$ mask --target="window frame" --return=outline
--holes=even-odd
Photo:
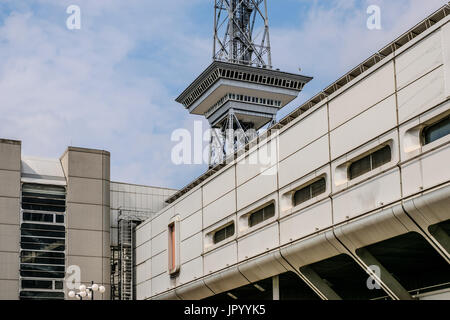
[[[422,147],[427,146],[446,137],[450,135],[450,132],[434,140],[427,142],[426,135],[426,131],[432,127],[442,122],[449,121],[450,121],[450,114],[448,114],[436,120],[432,121],[428,121],[429,123],[424,126],[420,131],[420,139],[421,145]]]
[[[392,162],[393,156],[393,149],[391,145],[392,144],[382,144],[376,148],[353,160],[348,163],[347,168],[347,179],[348,181],[352,181],[361,177],[379,168],[380,168],[389,163]],[[362,173],[355,175],[357,176],[352,176],[352,166],[353,166],[357,163],[368,158],[369,158],[370,164],[370,168],[369,170]],[[386,148],[390,149],[389,150],[389,160],[381,163],[381,164],[375,167],[373,165],[374,161],[373,160],[373,156],[377,153]]]
[[[215,230],[212,234],[212,244],[215,246],[225,242],[227,240],[234,236],[236,233],[236,226],[234,221],[232,221],[232,222]],[[225,230],[225,238],[221,240],[217,241],[216,240],[216,234],[222,231]],[[233,233],[227,236],[227,231],[232,225],[233,228]]]
[[[327,192],[327,182],[326,175],[323,175],[317,179],[311,180],[307,183],[302,185],[303,186],[292,191],[292,197],[291,199],[292,207],[296,207],[304,204],[313,199],[314,199]],[[305,189],[309,187],[310,198],[302,202],[296,203],[295,196],[297,193]],[[324,191],[320,193],[315,196],[314,197],[312,191],[312,186],[320,181],[324,181]]]
[[[168,271],[169,275],[174,276],[179,272],[180,268],[180,217],[176,216],[171,219],[167,227],[168,235],[168,252],[167,256],[168,260]]]
[[[20,237],[19,274],[20,285],[19,294],[20,299],[32,299],[32,294],[46,294],[48,299],[64,299],[64,287],[63,282],[66,275],[66,260],[67,232],[66,225],[67,205],[67,187],[61,185],[41,184],[21,182],[20,209]]]
[[[271,202],[260,208],[248,214],[247,220],[248,226],[249,228],[253,228],[267,221],[276,216],[276,213],[275,202]],[[262,220],[253,224],[252,223],[252,217],[259,213],[262,212]],[[273,213],[272,213],[267,217],[265,217],[265,210],[270,207],[273,207]]]

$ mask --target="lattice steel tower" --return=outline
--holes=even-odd
[[[212,129],[210,148],[210,167],[222,163],[225,159],[257,136],[258,130],[275,121],[278,110],[296,98],[303,88],[312,78],[300,75],[273,70],[272,67],[267,4],[267,0],[214,0],[214,30],[213,63],[175,100],[185,106],[191,114],[202,115],[208,119]]]
[[[272,68],[269,29],[267,4],[267,0],[215,0],[214,41],[213,60],[249,65]]]

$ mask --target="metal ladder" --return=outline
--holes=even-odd
[[[135,262],[135,228],[142,222],[150,218],[153,212],[147,211],[142,211],[133,209],[119,208],[118,225],[118,245],[110,248],[112,249],[111,256],[111,295],[113,300],[132,300],[136,298],[135,287],[136,283]]]
[[[120,263],[120,289],[119,287],[121,300],[132,300],[133,298],[134,259],[133,250],[133,231],[135,224],[133,221],[127,220],[119,220],[119,231]]]

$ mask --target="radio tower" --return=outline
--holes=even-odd
[[[215,0],[214,41],[213,60],[250,65],[266,68],[272,68],[269,29],[268,19],[267,0],[232,0],[228,1],[220,0]]]
[[[312,78],[300,75],[273,70],[272,67],[267,4],[267,0],[214,0],[214,30],[213,63],[175,100],[180,103],[192,114],[206,116],[211,126],[210,159],[210,167],[223,163],[226,158],[231,155],[256,137],[259,130],[268,124],[275,124],[277,111],[296,98],[303,88]]]

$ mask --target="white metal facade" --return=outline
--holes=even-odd
[[[359,248],[412,231],[423,235],[448,263],[450,255],[427,230],[428,226],[450,219],[450,135],[426,145],[421,143],[421,128],[427,123],[448,114],[450,109],[450,25],[448,16],[354,79],[281,129],[278,135],[273,135],[163,209],[153,218],[140,225],[136,230],[137,299],[201,299],[293,269],[302,278],[299,268],[341,253],[349,253],[356,257],[355,251]],[[346,174],[350,162],[383,144],[389,144],[393,154],[390,162],[355,179],[349,180]],[[180,219],[179,252],[180,271],[175,278],[168,274],[168,225],[175,216]],[[294,208],[291,200],[293,192],[320,176],[325,176],[327,192]],[[248,214],[270,202],[275,202],[275,216],[254,227],[247,226]],[[267,166],[245,164],[249,157],[264,149],[275,150],[276,161]],[[215,245],[210,240],[211,232],[231,222],[235,223],[236,231],[233,237]],[[400,299],[401,295],[387,288],[390,297]],[[367,264],[361,259],[355,258],[363,269]]]

